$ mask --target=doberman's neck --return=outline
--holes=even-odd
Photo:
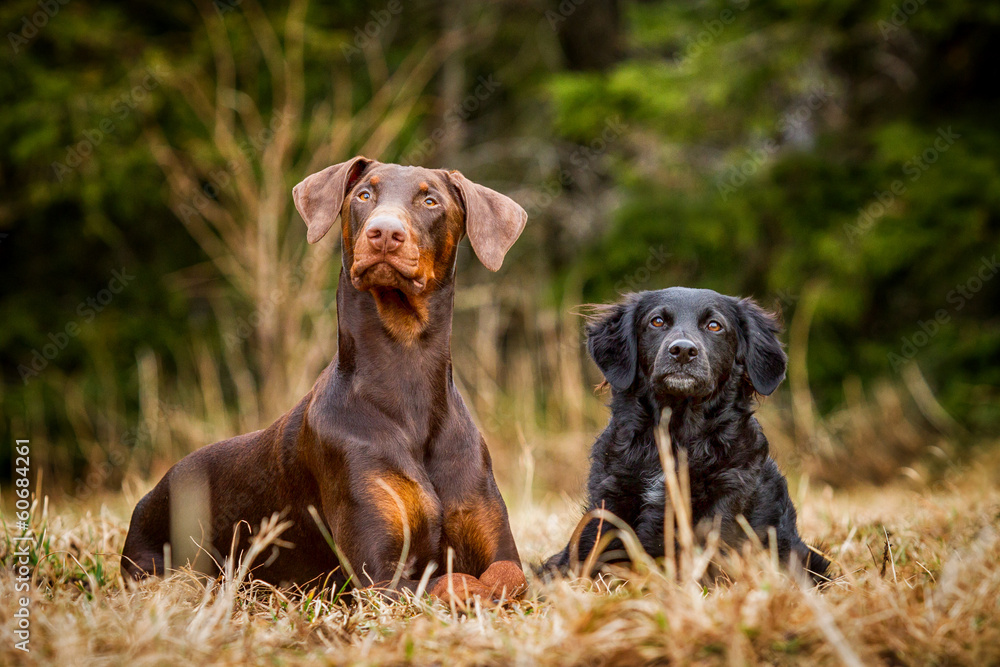
[[[433,293],[426,296],[422,304],[426,322],[419,334],[408,340],[402,340],[394,333],[392,324],[384,321],[388,311],[383,307],[381,313],[375,295],[368,291],[358,291],[351,283],[348,270],[342,268],[337,291],[338,317],[338,345],[337,372],[345,377],[361,377],[368,386],[378,386],[408,393],[411,398],[426,398],[431,400],[447,393],[452,381],[450,348],[454,294],[454,283],[451,279],[436,286]],[[387,293],[381,296],[382,300],[403,299],[404,295]]]

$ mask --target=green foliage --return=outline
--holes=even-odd
[[[982,262],[1000,252],[1000,132],[995,121],[1000,86],[991,46],[1000,36],[1000,5],[974,2],[924,3],[910,16],[896,0],[623,2],[616,64],[604,70],[579,69],[561,59],[559,38],[544,15],[554,2],[461,4],[461,78],[441,74],[407,111],[382,159],[404,156],[442,124],[444,90],[461,79],[461,98],[473,91],[478,76],[498,75],[500,90],[461,118],[459,135],[473,169],[517,195],[544,192],[558,203],[530,206],[531,224],[506,265],[547,305],[581,294],[585,301],[613,300],[620,291],[687,283],[750,296],[781,308],[791,323],[805,295],[819,294],[809,338],[809,380],[822,410],[841,404],[845,378],[896,378],[899,358],[912,356],[947,409],[975,433],[992,433],[1000,422],[1000,280],[987,279],[973,292]],[[246,318],[253,306],[240,300],[172,211],[168,183],[149,146],[152,128],[202,165],[217,159],[203,122],[158,80],[158,67],[182,74],[212,72],[217,65],[203,16],[219,6],[236,62],[238,84],[266,114],[273,109],[271,73],[242,14],[257,4],[150,2],[115,5],[70,1],[25,43],[0,48],[0,180],[4,195],[0,212],[0,353],[2,372],[0,431],[8,441],[41,432],[53,440],[41,462],[75,477],[83,472],[92,448],[109,448],[137,423],[139,411],[138,358],[150,350],[160,361],[163,384],[196,384],[195,349],[223,355],[214,296],[228,295],[233,315]],[[383,73],[345,55],[380,5],[351,1],[307,7],[304,93],[309,108],[339,108],[345,85],[355,114],[371,99],[378,81],[446,31],[437,3],[407,2],[372,42],[388,68]],[[73,322],[80,327],[42,371],[25,384],[19,370]],[[110,306],[88,319],[80,311],[123,268],[136,277]],[[13,35],[38,8],[37,1],[21,0],[0,6],[0,25]],[[581,191],[617,204],[585,230],[575,229],[580,212],[594,207]],[[606,147],[576,158],[615,119],[626,130]],[[280,36],[288,3],[267,3],[262,9]],[[118,425],[104,433],[88,431],[87,424],[103,418]],[[353,150],[380,130],[375,127],[340,150]],[[232,404],[233,381],[222,378],[222,400]],[[97,131],[101,139],[84,156],[85,144]],[[533,399],[542,404],[549,388],[540,386]],[[582,4],[560,29],[589,10]],[[552,174],[570,168],[570,180]]]
[[[927,4],[883,40],[879,21],[892,21],[893,3],[781,3],[711,3],[702,4],[646,3],[633,6],[627,30],[636,51],[607,73],[558,74],[549,87],[557,109],[556,125],[567,138],[592,136],[606,117],[619,114],[632,129],[634,142],[616,159],[615,182],[623,200],[606,235],[595,242],[588,258],[587,298],[613,299],[615,288],[647,260],[651,248],[666,244],[673,257],[643,288],[682,283],[755,296],[768,305],[775,301],[790,321],[806,288],[821,291],[810,335],[809,376],[821,403],[828,408],[842,401],[841,384],[846,376],[893,377],[907,358],[917,362],[952,413],[977,429],[989,429],[1000,418],[997,365],[1000,351],[1000,280],[991,280],[997,269],[985,268],[981,285],[976,274],[1000,252],[1000,136],[993,118],[981,112],[996,96],[987,90],[994,76],[984,44],[999,33],[997,11]],[[884,69],[891,57],[910,79],[900,86]],[[962,57],[950,62],[939,59],[942,49]],[[965,30],[971,15],[978,15],[976,29]]]

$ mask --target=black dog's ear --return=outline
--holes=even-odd
[[[779,385],[785,377],[787,365],[787,357],[778,338],[781,328],[776,316],[764,310],[750,299],[742,299],[737,304],[740,322],[740,342],[747,375],[755,391],[762,395],[770,395]]]
[[[365,171],[374,161],[361,156],[357,156],[348,161],[331,166],[306,178],[292,189],[294,203],[307,226],[307,239],[309,243],[315,243],[324,237],[333,225],[340,214],[347,193]]]
[[[624,391],[631,386],[635,378],[637,366],[637,343],[634,331],[635,304],[632,300],[610,306],[599,314],[598,318],[587,326],[588,340],[588,351],[610,385],[617,391]]]

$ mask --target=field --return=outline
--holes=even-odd
[[[848,0],[827,3],[754,0],[435,0],[217,0],[112,2],[0,1],[7,40],[0,76],[0,466],[0,665],[400,664],[491,665],[1000,665],[1000,83],[994,46],[1000,42],[1000,3]],[[265,427],[296,404],[349,340],[379,333],[374,321],[357,328],[338,308],[355,283],[339,282],[367,209],[403,218],[408,251],[420,255],[416,312],[430,293],[451,294],[450,376],[486,440],[530,585],[523,601],[462,611],[421,595],[388,602],[373,591],[283,591],[254,581],[238,566],[215,581],[184,571],[139,585],[122,580],[118,563],[133,506],[173,464],[198,447]],[[761,548],[722,554],[712,543],[682,545],[677,558],[586,579],[540,582],[529,570],[565,544],[580,516],[588,448],[608,420],[602,375],[586,350],[589,306],[676,284],[750,297],[783,320],[788,377],[757,413],[799,512],[799,532],[834,561],[837,578],[818,589],[804,587]],[[442,170],[406,205],[363,170],[295,191],[306,178],[357,157]],[[496,206],[478,207],[452,171],[515,201],[528,215],[522,234]],[[335,227],[338,207],[370,184],[368,203]],[[259,560],[282,544],[277,522],[261,532]],[[371,360],[406,377],[408,355],[392,353]],[[448,319],[427,309],[426,330],[442,331]],[[408,398],[371,383],[390,406]],[[443,359],[436,334],[423,359]],[[30,439],[30,457],[15,448]]]
[[[426,598],[389,603],[373,596],[356,602],[325,593],[294,597],[260,584],[242,585],[240,573],[207,584],[183,573],[136,588],[124,586],[117,566],[131,505],[150,482],[127,483],[123,494],[98,496],[85,503],[53,499],[36,503],[32,519],[30,617],[30,653],[15,650],[10,632],[20,593],[14,594],[12,538],[17,534],[9,513],[5,515],[0,595],[4,630],[0,663],[32,665],[373,664],[616,664],[706,664],[987,665],[1000,664],[1000,493],[995,484],[1000,468],[997,459],[980,459],[940,473],[932,484],[905,479],[884,487],[856,486],[844,491],[795,477],[790,486],[800,509],[801,534],[824,545],[842,575],[822,591],[807,590],[773,566],[766,552],[726,558],[727,579],[710,586],[674,583],[661,565],[623,579],[608,574],[597,581],[534,582],[526,600],[500,609],[478,608],[465,613]],[[509,499],[513,527],[525,563],[536,562],[562,545],[578,516],[576,499],[564,494],[535,500],[526,492]],[[707,555],[697,550],[680,555],[696,572]]]

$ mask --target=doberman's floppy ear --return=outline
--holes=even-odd
[[[617,391],[624,391],[632,385],[636,375],[638,359],[638,348],[634,330],[635,308],[635,301],[631,299],[607,307],[598,316],[598,318],[587,326],[588,340],[588,351],[609,384]]]
[[[505,254],[521,234],[527,221],[527,214],[524,209],[510,198],[493,190],[469,181],[459,171],[452,171],[447,174],[460,193],[466,216],[466,230],[474,251],[482,263],[491,271],[496,271],[501,267]]]
[[[309,243],[315,243],[324,237],[334,224],[341,211],[347,192],[374,161],[361,156],[356,156],[350,160],[327,168],[309,176],[294,187],[292,191],[293,199],[296,207],[307,226],[307,239]]]
[[[771,395],[785,377],[787,365],[787,357],[778,338],[781,328],[775,315],[764,310],[750,299],[742,299],[737,304],[740,323],[740,347],[742,351],[747,375],[755,391],[762,395]]]

